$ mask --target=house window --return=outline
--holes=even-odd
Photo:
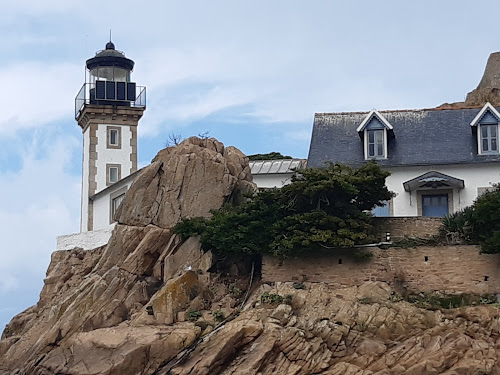
[[[365,118],[357,128],[356,130],[364,141],[364,153],[365,159],[386,159],[388,154],[387,149],[388,132],[391,138],[393,137],[393,127],[382,114],[375,110],[372,110]]]
[[[385,144],[384,140],[385,136],[385,129],[379,129],[377,130],[367,130],[367,158],[385,158]]]
[[[115,214],[123,200],[125,196],[125,194],[122,194],[117,197],[113,199],[112,200],[112,218],[113,218]]]
[[[107,186],[111,185],[111,184],[115,183],[121,179],[121,166],[118,164],[107,164],[106,167],[107,171],[106,176],[107,182]]]
[[[127,186],[125,186],[111,193],[109,199],[110,197],[109,219],[109,223],[111,224],[115,221],[114,219],[115,215],[123,200],[127,191]]]
[[[120,149],[121,147],[121,131],[120,127],[114,127],[108,126],[107,129],[107,148],[111,148]]]
[[[375,217],[387,217],[391,216],[391,201],[386,200],[386,201],[381,202],[385,205],[381,206],[375,206],[372,210],[372,215]]]
[[[498,124],[484,125],[483,123],[480,127],[481,152],[485,154],[490,153],[498,153],[498,142],[497,144]]]

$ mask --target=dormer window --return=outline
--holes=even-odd
[[[385,135],[385,130],[381,129],[382,130],[366,130],[367,138],[367,158],[385,158],[385,141],[384,143]]]
[[[489,102],[485,105],[470,124],[473,130],[477,128],[476,132],[478,145],[478,155],[499,154],[498,142],[498,138],[500,118],[500,114]]]
[[[373,110],[368,115],[363,121],[357,129],[357,130],[364,142],[364,155],[366,160],[373,159],[387,159],[387,149],[388,131],[392,132],[393,128],[391,124],[377,111]]]
[[[498,131],[498,124],[493,125],[491,124],[480,124],[481,150],[481,154],[494,153],[498,153],[497,135]]]

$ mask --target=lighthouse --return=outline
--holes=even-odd
[[[134,65],[134,61],[126,57],[124,53],[116,49],[111,41],[106,44],[105,49],[97,52],[95,56],[86,61],[86,79],[75,99],[75,118],[83,133],[83,161],[82,176],[81,221],[80,228],[81,232],[103,229],[113,223],[113,216],[132,180],[130,177],[137,171],[137,126],[146,108],[146,88],[137,85],[131,78]]]

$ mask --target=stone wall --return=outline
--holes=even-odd
[[[500,254],[488,255],[479,253],[479,247],[463,245],[459,246],[421,247],[408,249],[394,248],[384,250],[376,248],[366,249],[372,251],[374,255],[371,260],[357,261],[353,256],[354,250],[334,250],[314,253],[304,257],[281,260],[268,256],[263,257],[262,266],[262,281],[267,282],[307,281],[316,282],[323,282],[336,287],[359,285],[366,281],[384,281],[396,286],[403,286],[412,292],[431,291],[441,291],[447,293],[500,293]]]
[[[425,217],[376,217],[374,220],[374,224],[380,241],[385,241],[386,232],[391,233],[391,240],[397,240],[405,237],[428,237],[437,234],[442,225],[441,222],[441,218]]]

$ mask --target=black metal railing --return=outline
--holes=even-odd
[[[84,106],[89,104],[102,105],[124,106],[131,107],[146,107],[146,87],[142,86],[138,86],[133,82],[103,81],[99,80],[94,83],[85,83],[80,90],[75,99],[75,119],[79,117]]]

